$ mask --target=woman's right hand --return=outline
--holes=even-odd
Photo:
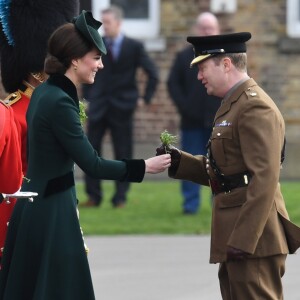
[[[147,173],[154,174],[160,173],[164,171],[171,166],[171,155],[169,154],[164,154],[162,155],[161,155],[149,158],[145,160],[146,168],[145,172]]]

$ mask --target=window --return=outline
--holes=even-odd
[[[92,4],[93,12],[94,16],[99,16],[102,9],[106,8],[110,5],[117,5],[121,7],[124,12],[123,31],[129,36],[137,38],[150,39],[156,38],[159,36],[160,26],[160,0],[97,0],[92,0]]]
[[[287,33],[289,37],[294,38],[299,38],[300,36],[300,5],[299,0],[287,0]]]
[[[235,13],[237,9],[237,0],[211,0],[210,3],[210,8],[213,13]]]

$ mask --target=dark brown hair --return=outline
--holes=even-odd
[[[84,56],[87,53],[92,50],[93,46],[89,41],[87,41],[75,27],[73,23],[68,23],[59,27],[50,37],[48,43],[48,53],[46,59],[45,58],[44,70],[48,75],[57,73],[64,74],[70,66],[73,59],[80,58]]]

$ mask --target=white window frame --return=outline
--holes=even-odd
[[[299,38],[300,36],[300,1],[298,0],[287,0],[287,35],[292,38]]]
[[[122,29],[125,34],[132,37],[136,38],[149,39],[158,37],[160,32],[160,0],[148,0],[149,8],[149,19],[124,19]],[[106,8],[111,4],[110,0],[92,0],[92,8],[93,14],[97,20],[100,16],[101,10]]]
[[[211,12],[216,13],[235,13],[237,9],[237,0],[211,0],[210,3],[210,8]]]

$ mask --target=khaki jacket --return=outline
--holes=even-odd
[[[255,257],[264,257],[279,254],[294,253],[300,245],[300,228],[290,222],[283,198],[280,189],[279,179],[281,166],[280,162],[281,152],[284,142],[285,127],[282,115],[272,100],[257,84],[253,79],[249,79],[238,87],[233,93],[220,107],[216,114],[211,139],[211,151],[218,167],[224,175],[231,175],[248,171],[253,176],[248,186],[237,188],[228,193],[220,193],[214,197],[213,202],[211,237],[211,250],[210,263],[222,262],[226,260],[226,247],[231,246],[242,250],[251,254]],[[209,185],[206,167],[206,156],[194,156],[183,152],[177,172],[170,177],[188,180],[204,185]],[[213,169],[209,166],[209,175],[214,177]]]

